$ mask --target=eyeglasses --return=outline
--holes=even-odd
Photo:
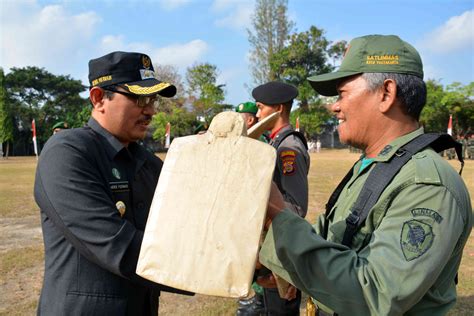
[[[124,95],[125,96],[132,98],[136,100],[136,105],[141,108],[148,107],[146,106],[151,106],[156,109],[155,103],[157,100],[156,94],[155,96],[138,96],[128,92],[119,90],[114,86],[110,86],[102,89],[104,90]]]

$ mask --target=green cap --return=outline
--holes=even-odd
[[[313,76],[308,79],[311,85],[319,94],[327,96],[333,96],[337,95],[336,85],[344,78],[358,74],[365,73],[395,73],[415,75],[423,79],[423,67],[420,55],[415,48],[395,35],[369,35],[353,39],[349,44],[340,67],[336,72]]]
[[[236,108],[236,112],[241,113],[250,113],[255,115],[257,113],[258,109],[255,103],[253,102],[247,102],[239,104]]]
[[[52,130],[56,129],[57,128],[63,129],[67,129],[68,127],[67,123],[62,121],[55,123],[52,128]]]

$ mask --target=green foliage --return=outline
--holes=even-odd
[[[5,75],[4,77],[4,72],[2,68],[0,68],[0,143],[8,142],[13,140],[13,132],[14,130],[12,113],[8,106],[9,105],[6,99],[7,95],[6,94],[4,83]]]
[[[217,85],[218,70],[216,66],[208,63],[201,63],[187,69],[186,80],[187,79],[189,100],[192,104],[196,116],[204,118],[205,122],[209,123],[213,116],[220,112],[228,106],[222,104],[225,94],[224,89],[224,85]]]
[[[420,120],[424,126],[426,131],[431,132],[446,132],[450,114],[453,115],[453,135],[464,135],[474,132],[474,101],[473,97],[474,87],[474,81],[465,86],[459,83],[454,83],[445,87],[435,80],[429,80],[427,83],[427,102],[421,114]]]
[[[9,108],[14,117],[15,125],[16,142],[21,142],[28,143],[31,138],[30,128],[32,119],[36,119],[37,136],[40,143],[44,142],[51,136],[51,127],[58,121],[66,121],[70,127],[76,127],[81,126],[86,122],[90,112],[90,107],[88,101],[81,97],[80,93],[86,89],[79,80],[74,80],[70,76],[54,75],[41,68],[35,67],[27,67],[23,68],[12,68],[10,73],[5,76],[5,87]]]
[[[308,109],[304,110],[301,107],[291,112],[290,119],[293,126],[297,125],[296,124],[296,118],[299,117],[300,129],[305,135],[309,139],[314,139],[316,135],[321,134],[328,125],[331,125],[331,121],[332,115],[326,108],[324,104],[315,103],[311,105]]]
[[[154,139],[163,143],[165,139],[166,125],[169,121],[171,125],[171,138],[189,135],[193,133],[196,124],[196,116],[192,113],[183,108],[174,107],[171,111],[171,113],[160,112],[156,114],[153,118],[152,124],[152,128],[154,128],[153,139]]]
[[[331,72],[334,68],[328,62],[329,53],[328,49],[330,42],[325,38],[323,30],[312,25],[308,31],[294,34],[290,36],[288,45],[277,53],[274,54],[270,62],[271,67],[278,79],[294,85],[298,88],[299,94],[297,100],[300,100],[300,107],[303,112],[308,110],[309,104],[317,102],[317,97],[310,85],[307,78],[311,76],[323,73]]]
[[[333,61],[333,66],[336,67],[336,65],[337,61],[342,60],[343,57],[347,48],[347,41],[343,40],[342,40],[333,44],[328,50],[329,55],[332,57]]]

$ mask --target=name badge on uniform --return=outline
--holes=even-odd
[[[128,181],[119,181],[115,182],[109,182],[110,188],[113,192],[122,192],[129,191],[129,185]]]

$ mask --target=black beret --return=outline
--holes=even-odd
[[[176,93],[176,87],[169,83],[160,81],[156,79],[154,69],[150,57],[144,54],[138,53],[123,52],[117,51],[89,61],[89,81],[91,87],[106,87],[112,85],[121,84],[124,89],[133,94],[147,96],[158,94],[165,97],[173,97]]]
[[[298,96],[298,92],[297,88],[292,85],[281,82],[273,81],[261,85],[253,89],[252,94],[253,98],[258,102],[268,105],[275,105],[285,103],[293,100]]]

